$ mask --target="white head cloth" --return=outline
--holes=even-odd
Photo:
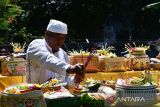
[[[68,30],[67,28],[67,24],[66,24],[62,22],[57,20],[51,19],[47,27],[47,31],[54,32],[54,33],[67,34]]]

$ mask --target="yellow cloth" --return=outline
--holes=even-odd
[[[86,73],[85,78],[86,79],[92,77],[93,79],[100,80],[117,80],[119,78],[127,79],[133,77],[133,76],[138,77],[140,77],[142,75],[142,71],[128,71],[124,72],[104,72],[90,73]],[[160,78],[160,73],[157,73],[160,71],[156,70],[152,70],[154,71],[151,71],[151,74],[154,80],[152,80],[158,82]]]
[[[20,83],[25,83],[26,81],[26,80],[25,76],[1,76],[0,74],[0,91],[4,90],[5,88],[11,85],[17,84]]]

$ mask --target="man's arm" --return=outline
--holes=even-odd
[[[71,66],[71,65],[65,62],[60,60],[55,56],[48,51],[44,44],[38,41],[33,41],[29,46],[27,50],[27,58],[29,58],[31,62],[36,63],[40,64],[39,65],[44,67],[44,68],[59,74],[64,75],[66,74],[66,69]]]

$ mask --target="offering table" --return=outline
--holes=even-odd
[[[90,72],[86,73],[85,78],[86,79],[91,77],[97,80],[117,80],[118,78],[122,78],[126,79],[134,76],[139,77],[142,75],[142,71],[128,71],[124,72],[104,72],[88,73]],[[0,75],[0,91],[1,91],[7,87],[11,85],[12,85],[20,83],[25,83],[26,81],[26,80],[25,76],[4,76]],[[151,71],[157,80],[159,80],[160,78],[160,71],[156,70],[152,70],[154,71]]]

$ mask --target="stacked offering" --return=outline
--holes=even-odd
[[[127,57],[128,58],[130,59],[131,64],[130,68],[131,66],[131,70],[143,70],[150,69],[150,60],[147,54],[146,55],[146,50],[147,50],[151,47],[147,46],[144,46],[143,44],[139,46],[135,46],[137,45],[133,42],[134,47],[133,45],[132,47],[129,43],[127,44],[125,44],[125,46],[126,52],[127,52],[129,53]]]
[[[20,44],[16,43],[11,43],[12,47],[13,45],[13,50],[14,52],[0,57],[1,61],[1,69],[2,75],[6,76],[15,75],[25,75],[26,69],[26,65],[27,63],[25,59],[24,60],[25,55],[24,51],[25,43],[22,47]]]

